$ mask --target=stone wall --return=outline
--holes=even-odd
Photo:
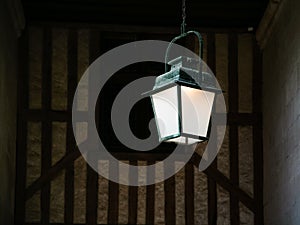
[[[14,204],[14,194],[15,172],[16,130],[17,88],[17,35],[14,27],[15,25],[11,14],[11,10],[6,1],[0,1],[0,127],[1,125],[0,134],[0,176],[1,180],[0,191],[0,224],[8,225],[13,224]]]
[[[264,203],[265,225],[296,225],[300,224],[300,197],[299,193],[300,187],[300,28],[300,0],[286,0],[282,2],[281,10],[276,15],[277,19],[264,50],[263,62],[264,89],[263,93],[264,97],[263,101],[264,131]]]

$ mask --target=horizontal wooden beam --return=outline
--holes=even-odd
[[[42,225],[41,223],[35,222],[29,222],[22,224],[23,225]],[[46,225],[67,225],[64,223],[49,223]],[[88,223],[72,223],[72,225],[85,225]],[[110,225],[109,223],[107,224],[96,224],[99,225]]]
[[[98,29],[102,32],[108,32],[115,33],[113,32],[122,33],[135,33],[145,35],[149,34],[170,35],[178,35],[180,32],[180,27],[172,25],[167,26],[160,26],[160,24],[155,24],[146,26],[142,25],[127,25],[123,24],[101,23],[97,23],[93,21],[87,23],[85,22],[80,22],[74,23],[65,21],[63,22],[58,21],[36,20],[29,20],[28,23],[33,26],[43,27],[46,26],[60,28],[94,29]],[[227,33],[225,34],[232,33],[238,33],[240,34],[245,33],[249,33],[248,27],[236,27],[228,26],[216,27],[198,26],[189,24],[189,28],[192,30],[196,30],[202,33]]]
[[[72,118],[72,116],[71,112],[65,111],[57,111],[53,110],[45,111],[41,109],[34,109],[30,110],[24,110],[22,114],[23,114],[23,117],[32,122],[38,122],[47,120],[60,122],[66,122]]]
[[[48,120],[52,121],[63,122],[71,121],[72,115],[70,112],[64,111],[57,111],[53,110],[49,111],[38,110],[34,109],[36,110],[24,110],[23,112],[23,116],[29,121],[36,122]],[[228,113],[227,116],[227,125],[233,125],[248,126],[253,125],[260,122],[262,117],[261,113]],[[81,111],[83,112],[77,112],[77,113],[82,115],[78,117],[85,118],[87,118],[87,112]],[[217,116],[223,116],[220,114],[216,114],[217,118],[219,117]],[[77,122],[86,122],[83,120],[79,121]]]
[[[178,12],[177,8],[181,6],[181,2],[174,3],[174,1],[150,1],[146,2],[142,1],[133,1],[129,2],[119,1],[95,1],[91,2],[83,1],[48,1],[50,0],[39,1],[25,0],[24,3],[24,8],[32,12],[31,10],[39,9],[41,11],[45,10],[51,11],[51,10],[67,12],[77,12],[81,10],[84,14],[85,12],[94,13],[92,12],[101,14],[101,12],[110,13],[111,16],[122,13],[122,14],[127,13],[139,14],[148,13],[153,15],[153,12],[168,16],[172,15],[176,16]],[[262,1],[226,1],[226,5],[223,1],[190,1],[187,6],[189,7],[191,13],[197,11],[211,13],[208,15],[212,16],[212,13],[217,14],[217,12],[213,12],[213,10],[219,11],[223,9],[222,15],[225,13],[229,14],[233,12],[235,13],[241,13],[242,10],[248,10],[248,15],[255,10],[253,9],[260,10],[259,9],[263,10],[266,5],[266,1],[260,0]]]
[[[35,222],[36,223],[32,222],[26,222],[28,223],[24,223],[24,225],[43,225],[41,223]],[[46,225],[67,225],[64,223],[49,223]],[[72,223],[72,225],[86,225],[86,223]],[[96,224],[99,225],[109,225],[107,224]]]
[[[129,2],[119,1],[48,1],[25,0],[24,2],[25,14],[28,20],[35,21],[88,22],[95,22],[117,24],[153,25],[172,26],[179,24],[181,19],[178,15],[181,6],[181,2],[167,1],[151,1],[143,2],[134,0]],[[187,4],[189,11],[189,26],[197,26],[201,25],[207,27],[236,27],[240,27],[257,26],[267,4],[267,0],[255,1],[225,1],[218,1],[192,1]]]

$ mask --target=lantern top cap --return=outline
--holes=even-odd
[[[217,93],[221,93],[223,91],[217,87],[215,79],[213,74],[208,73],[202,71],[202,62],[201,60],[184,56],[179,57],[174,59],[167,63],[171,66],[171,70],[157,77],[154,86],[153,91],[170,85],[175,84],[192,87],[193,88],[206,90]]]

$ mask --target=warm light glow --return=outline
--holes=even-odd
[[[152,100],[154,108],[155,115],[156,117],[156,121],[158,128],[160,138],[163,139],[167,137],[172,136],[178,135],[180,131],[179,128],[178,104],[177,91],[177,87],[173,87],[168,89],[152,95]]]
[[[169,142],[174,142],[182,144],[191,144],[204,141],[198,138],[201,137],[206,138],[208,135],[208,131],[212,107],[213,106],[215,93],[184,86],[175,86],[152,95],[152,99],[160,141],[165,140]]]
[[[183,86],[181,88],[182,92],[181,96],[182,100],[181,99],[182,105],[182,132],[185,133],[192,134],[198,136],[206,137],[208,129],[210,118],[212,108],[215,94],[214,93],[201,90]]]

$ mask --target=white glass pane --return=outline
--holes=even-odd
[[[152,100],[154,108],[156,123],[158,127],[160,138],[164,138],[170,136],[178,135],[179,133],[179,124],[178,107],[177,88],[176,86],[160,92],[153,95],[152,96]]]
[[[208,128],[215,94],[211,92],[201,90],[183,86],[181,88],[182,110],[182,129],[183,133],[186,133],[198,136],[206,137],[207,135]]]

